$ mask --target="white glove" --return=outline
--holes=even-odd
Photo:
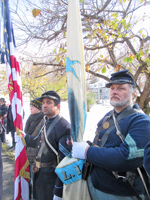
[[[73,142],[72,155],[74,158],[85,159],[86,159],[86,157],[85,153],[87,148],[91,146],[87,145],[89,144],[85,142]]]
[[[53,200],[62,200],[62,198],[55,195],[54,194]]]
[[[16,143],[20,141],[21,139],[21,138],[18,134],[17,136],[17,132],[14,133],[14,138]],[[22,131],[23,132],[21,132],[23,137],[25,137],[26,134]]]

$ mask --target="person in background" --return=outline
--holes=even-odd
[[[3,169],[2,158],[1,154],[2,146],[1,136],[0,138],[0,200],[2,200],[3,186],[3,174],[2,176],[3,173]]]
[[[38,97],[30,102],[30,109],[31,113],[26,122],[24,131],[25,131],[26,134],[32,136],[37,136],[41,127],[44,123],[44,115],[42,111],[41,112],[42,106],[42,104]],[[32,168],[36,158],[36,149],[31,147],[27,147],[26,151],[27,153],[27,157],[29,161],[30,167],[30,174],[29,191],[29,199],[33,198],[32,197],[33,185],[33,173]]]
[[[6,106],[6,102],[4,98],[0,98],[0,133],[1,141],[5,143],[6,139],[7,125],[7,115],[8,107]]]
[[[128,70],[124,70],[111,74],[110,82],[105,85],[110,89],[109,95],[110,103],[114,108],[113,110],[109,112],[98,122],[98,126],[95,137],[94,142],[73,142],[73,157],[88,160],[86,161],[92,165],[91,173],[87,180],[92,200],[104,199],[115,200],[133,200],[140,199],[144,200],[148,199],[148,194],[144,186],[144,183],[148,184],[146,173],[142,166],[143,163],[144,149],[150,138],[150,118],[139,109],[138,105],[133,103],[135,88],[135,84],[133,78],[128,72]],[[144,176],[144,182],[142,179]]]
[[[32,147],[37,148],[36,153],[36,161],[34,169],[35,176],[36,190],[35,188],[36,195],[34,198],[37,200],[62,200],[63,184],[55,172],[55,168],[60,161],[66,156],[70,155],[72,147],[71,136],[71,128],[70,124],[66,119],[61,116],[60,111],[60,96],[55,91],[51,90],[50,91],[43,93],[40,99],[42,103],[42,110],[45,116],[45,121],[37,136],[31,136],[26,134],[24,137],[26,142],[27,147]],[[15,142],[20,140],[19,136],[15,132]],[[34,195],[34,190],[33,193]]]
[[[13,120],[12,112],[11,107],[11,105],[9,105],[7,115],[7,135],[10,131],[11,133],[12,141],[12,145],[9,149],[9,151],[11,151],[15,150],[15,139],[14,138],[15,128]]]

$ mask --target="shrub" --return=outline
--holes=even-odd
[[[89,92],[88,94],[87,92],[87,111],[89,112],[91,107],[96,103],[96,96],[93,92]]]

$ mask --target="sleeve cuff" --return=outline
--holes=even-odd
[[[58,187],[55,185],[53,193],[55,193],[53,194],[59,197],[62,198],[63,188],[63,186],[59,187]]]

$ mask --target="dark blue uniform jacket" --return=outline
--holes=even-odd
[[[36,182],[36,199],[39,200],[43,199],[45,200],[49,200],[53,199],[53,193],[57,196],[62,197],[62,193],[63,185],[59,178],[57,176],[54,171],[55,167],[51,166],[53,167],[40,168],[38,174],[38,176]],[[60,161],[71,152],[72,146],[70,140],[71,142],[71,128],[69,123],[62,117],[57,123],[53,129],[52,130],[48,137],[48,140],[50,143],[55,149],[59,154],[59,157]],[[27,134],[25,138],[27,145],[27,146],[32,147],[37,147],[37,149],[36,154],[37,156],[41,146],[41,133],[40,136],[35,140],[33,136],[28,135]],[[53,162],[51,161],[57,160],[55,153],[47,146],[49,150],[49,157],[46,157],[43,153],[41,157],[41,162],[44,163]],[[53,119],[50,119],[46,121],[46,129],[47,131]]]
[[[123,143],[120,138],[116,133],[116,128],[111,131],[107,141],[103,148],[95,147],[90,147],[87,152],[87,158],[88,162],[93,164],[93,166],[91,174],[91,178],[93,186],[97,189],[103,192],[119,196],[134,196],[129,187],[120,179],[116,179],[112,172],[113,171],[118,171],[121,175],[125,175],[126,171],[133,171],[137,168],[142,166],[143,162],[144,148],[148,141],[150,141],[150,118],[146,114],[142,113],[135,113],[126,117],[119,122],[119,124],[122,133],[125,137],[125,142]],[[144,194],[145,192],[143,185],[140,178],[137,173],[133,186],[138,193],[139,194]],[[99,138],[100,140],[107,129],[103,129],[99,134]],[[97,124],[101,127],[103,119]],[[111,113],[107,113],[105,117],[109,115]],[[99,146],[99,141],[97,143]]]
[[[144,152],[144,166],[149,176],[150,176],[150,141],[146,146]]]

